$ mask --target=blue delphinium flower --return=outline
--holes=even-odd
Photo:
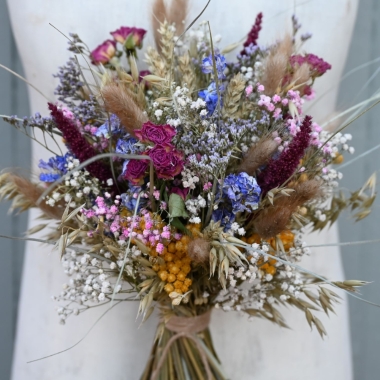
[[[214,55],[217,73],[219,79],[223,79],[225,77],[224,75],[224,71],[226,67],[226,60],[224,56],[220,54],[216,54]],[[211,54],[210,56],[203,59],[202,62],[202,72],[206,74],[214,73],[213,58]]]
[[[139,153],[140,149],[136,144],[139,141],[128,134],[122,138],[118,139],[115,150],[116,153],[127,154],[134,154]],[[127,165],[129,161],[127,158],[123,163],[123,167],[121,176],[123,176],[124,175],[127,168]]]
[[[215,82],[213,82],[208,86],[207,90],[203,90],[198,92],[198,96],[203,99],[206,103],[207,110],[211,115],[214,112],[218,102],[218,95],[216,90],[216,86]]]
[[[131,154],[135,153],[138,149],[135,145],[138,141],[138,140],[134,138],[129,136],[126,136],[123,138],[118,139],[115,150],[117,153],[126,154]]]
[[[227,231],[231,229],[232,224],[235,220],[235,214],[229,211],[225,208],[221,207],[216,210],[213,211],[212,215],[212,219],[215,223],[216,222],[220,221],[222,226],[224,227],[224,231]]]
[[[247,211],[250,212],[258,208],[259,198],[260,198],[261,190],[254,177],[250,176],[247,173],[243,172],[238,174],[231,174],[226,177],[223,184],[223,195],[231,201],[232,207],[232,212],[235,214],[239,212]]]
[[[103,137],[107,138],[111,137],[109,136],[110,129],[112,134],[116,134],[121,132],[120,124],[120,120],[119,119],[116,115],[112,114],[111,113],[109,120],[106,120],[106,122],[98,128],[96,132],[95,131],[95,136],[99,137],[103,136]]]
[[[128,209],[130,211],[134,212],[137,202],[137,197],[133,194],[138,194],[142,190],[140,186],[130,186],[130,187],[126,193],[121,194],[121,201],[122,205]],[[138,212],[147,204],[148,200],[148,199],[141,197],[140,196],[139,204],[137,212]]]
[[[39,162],[38,167],[47,173],[40,173],[40,180],[44,182],[53,182],[60,178],[63,175],[67,173],[67,164],[68,158],[73,156],[69,153],[66,153],[65,156],[60,156],[52,157],[46,162],[41,159]]]

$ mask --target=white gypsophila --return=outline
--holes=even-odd
[[[107,260],[102,260],[87,253],[80,253],[67,249],[62,258],[62,264],[64,271],[70,278],[67,284],[63,284],[61,293],[52,299],[64,304],[57,309],[61,323],[65,323],[66,318],[70,315],[76,315],[100,303],[106,303],[110,301],[113,293],[120,293],[124,284],[123,282],[115,287],[116,278],[118,277],[118,270],[116,264]],[[98,256],[109,257],[109,253],[103,250],[99,250]],[[139,251],[136,247],[131,255],[138,255]]]
[[[87,200],[89,195],[98,196],[101,191],[101,185],[97,178],[93,178],[87,170],[82,169],[82,170],[75,171],[71,174],[66,174],[64,183],[59,185],[51,196],[46,196],[46,203],[53,206],[62,199],[73,208],[83,203],[83,194],[85,194]],[[71,171],[80,165],[80,161],[72,157],[68,157],[66,166]],[[108,183],[109,179],[106,183],[110,186],[113,185]]]

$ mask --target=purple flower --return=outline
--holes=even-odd
[[[92,62],[94,65],[105,64],[109,62],[114,56],[116,52],[116,42],[111,40],[107,40],[104,42],[91,52],[91,56]]]
[[[94,134],[95,136],[100,137],[102,136],[108,139],[110,138],[109,132],[111,131],[112,135],[120,132],[121,131],[120,126],[120,122],[119,118],[115,115],[111,113],[109,120],[107,119],[105,123],[98,128]]]
[[[240,54],[243,55],[247,55],[247,53],[246,48],[252,45],[254,46],[257,45],[257,40],[259,36],[259,33],[262,27],[261,27],[263,15],[260,11],[255,20],[255,22],[250,31],[247,37],[247,39],[244,43],[244,48],[241,52]]]
[[[225,208],[217,208],[219,209],[213,211],[212,215],[212,219],[215,223],[216,222],[220,221],[222,226],[224,227],[224,231],[227,231],[231,229],[232,224],[235,220],[235,214],[229,211]]]
[[[231,202],[232,206],[232,212],[235,214],[239,212],[247,211],[250,212],[257,209],[261,192],[261,190],[254,177],[250,176],[246,172],[242,172],[238,174],[231,174],[226,177],[223,184],[223,196],[227,198]]]
[[[145,142],[151,142],[155,144],[169,144],[176,133],[175,129],[169,125],[156,125],[149,121],[144,123],[141,130],[134,130],[135,134],[140,141]]]
[[[171,145],[165,144],[167,145],[157,145],[148,152],[148,153],[152,160],[158,178],[167,179],[171,179],[182,171],[184,164],[183,157],[182,153],[178,151]]]
[[[311,116],[306,116],[302,123],[300,130],[293,139],[286,150],[285,149],[277,159],[271,159],[268,164],[265,170],[261,172],[257,179],[264,196],[268,191],[281,185],[292,175],[297,168],[302,157],[310,144],[312,128]]]
[[[218,95],[216,90],[216,86],[215,82],[213,82],[208,86],[207,90],[203,90],[198,92],[198,96],[203,99],[206,103],[206,105],[208,112],[212,115],[214,112],[218,102]],[[222,90],[222,85],[220,88],[221,92]]]
[[[128,162],[124,177],[126,179],[135,185],[139,185],[143,183],[143,179],[146,172],[149,164],[149,160],[141,160],[133,159]]]
[[[224,78],[224,71],[226,67],[226,60],[224,56],[220,54],[216,54],[214,55],[216,67],[216,68],[219,80],[220,79]],[[203,59],[202,64],[202,72],[206,74],[210,74],[214,73],[213,58],[211,54],[210,56]]]
[[[47,103],[51,113],[51,115],[56,124],[56,126],[62,133],[62,135],[74,156],[82,163],[98,154],[94,148],[79,131],[73,120],[66,118],[61,110],[55,105],[51,103]],[[105,182],[109,179],[112,179],[112,173],[109,167],[100,161],[96,161],[86,166],[90,174],[100,180]],[[116,187],[113,185],[111,190],[116,191]]]
[[[186,200],[187,195],[189,191],[189,188],[176,187],[172,187],[170,191],[170,193],[173,193],[179,195],[184,200]]]
[[[293,68],[296,65],[300,66],[304,63],[307,63],[310,67],[313,76],[319,76],[323,75],[326,71],[331,69],[332,66],[321,58],[315,55],[311,54],[308,54],[304,56],[300,55],[294,55],[290,57],[290,63]]]

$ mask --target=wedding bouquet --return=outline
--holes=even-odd
[[[299,35],[299,22],[293,17],[293,32],[271,46],[259,46],[258,39],[263,17],[260,12],[242,47],[238,44],[222,49],[205,21],[183,32],[184,9],[180,7],[171,15],[159,0],[155,2],[156,48],[148,47],[145,59],[150,71],[139,71],[137,60],[146,30],[138,28],[122,27],[111,33],[112,37],[91,51],[78,35],[70,34],[69,49],[74,55],[58,72],[57,103],[49,103],[50,116],[36,115],[30,118],[6,117],[8,122],[37,141],[54,155],[47,161],[40,160],[40,181],[35,183],[13,172],[3,172],[0,178],[0,196],[13,200],[12,208],[23,211],[38,206],[49,221],[32,228],[30,234],[50,227],[45,243],[55,244],[70,280],[56,299],[60,304],[58,312],[62,324],[71,315],[78,315],[95,306],[138,300],[141,319],[145,321],[157,306],[161,318],[143,379],[226,379],[212,342],[208,327],[212,308],[244,313],[250,318],[264,318],[283,327],[287,325],[279,310],[282,305],[294,306],[304,313],[307,321],[322,337],[327,333],[315,313],[333,311],[338,297],[332,287],[351,292],[365,283],[360,281],[337,282],[303,269],[298,262],[311,251],[302,236],[308,231],[321,229],[335,222],[343,209],[352,208],[358,221],[368,215],[375,196],[375,178],[371,177],[361,189],[346,196],[339,188],[340,173],[333,167],[343,162],[344,153],[355,153],[350,145],[351,135],[342,133],[343,127],[333,132],[324,131],[311,116],[303,114],[303,103],[314,98],[313,82],[332,67],[320,57],[302,51],[302,45],[311,35]],[[240,47],[234,62],[228,62],[225,54]],[[38,130],[43,135],[39,140],[33,132]]]

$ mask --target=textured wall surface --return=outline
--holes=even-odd
[[[20,241],[1,239],[0,246],[0,379],[10,379],[10,373],[17,312],[18,297],[22,268],[24,244]],[[29,168],[30,162],[30,140],[1,119],[0,124],[0,168],[17,167]],[[28,102],[25,84],[5,70],[0,69],[0,115],[28,115]],[[0,0],[0,63],[21,74],[22,70],[17,54],[10,27],[5,1]],[[27,215],[13,216],[7,214],[9,203],[1,202],[0,207],[0,235],[20,236],[27,227]]]
[[[17,310],[18,291],[21,277],[23,251],[23,242],[1,239],[0,247],[0,379],[8,380],[10,372]],[[378,379],[380,368],[379,354],[380,350],[380,310],[357,300],[350,300],[352,342],[355,380],[373,380]],[[380,2],[376,0],[361,0],[355,29],[346,68],[346,72],[362,64],[380,57],[380,26],[378,22],[380,15]],[[347,279],[363,279],[375,282],[362,290],[364,298],[380,304],[380,254],[377,244],[343,247],[342,251]],[[380,88],[380,58],[379,61],[355,73],[342,82],[339,99],[339,110],[343,110],[375,94]],[[21,167],[28,168],[30,163],[30,149],[28,139],[4,122],[0,120],[0,168],[13,167]],[[25,84],[6,71],[0,70],[0,114],[16,114],[20,116],[28,115],[28,111]],[[366,114],[350,126],[348,130],[354,137],[354,143],[357,155],[380,143],[380,105]],[[373,214],[359,224],[355,224],[348,214],[344,214],[339,225],[341,241],[345,242],[380,238],[380,219],[379,198],[374,207]],[[22,72],[10,29],[5,0],[0,0],[0,63],[19,73]],[[380,149],[342,170],[344,174],[343,185],[351,189],[359,188],[372,173],[380,168]],[[10,204],[0,203],[0,235],[20,236],[26,228],[26,215],[12,217],[6,214]],[[322,248],[318,254],[324,255]],[[340,318],[334,315],[330,318]]]
[[[377,62],[355,73],[343,82],[340,89],[340,110],[344,109],[371,97],[380,90],[380,2],[376,0],[361,0],[358,13],[356,25],[346,66],[346,73],[363,63],[369,62],[378,58]],[[380,368],[379,354],[380,350],[380,309],[350,298],[351,331],[355,380],[374,380],[379,378]],[[379,243],[375,244],[357,245],[342,248],[343,260],[347,279],[362,279],[375,282],[362,289],[363,298],[380,304],[380,258]],[[348,128],[348,132],[354,136],[353,140],[357,155],[364,152],[380,143],[380,105],[377,106],[361,117]],[[380,198],[378,198],[373,208],[373,212],[368,218],[357,224],[345,214],[341,219],[339,227],[341,241],[345,242],[380,238]],[[380,170],[380,149],[341,170],[344,174],[343,186],[352,189],[358,189],[372,173]]]

